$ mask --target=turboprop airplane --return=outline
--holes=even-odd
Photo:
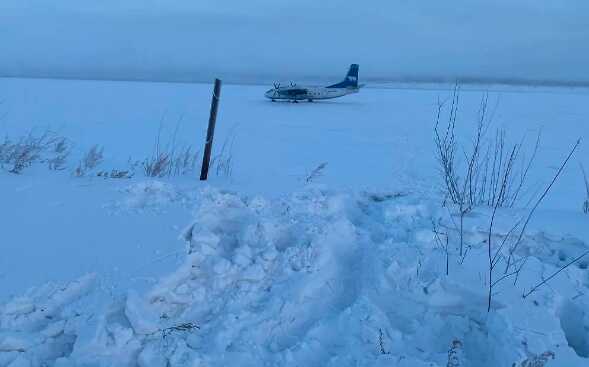
[[[306,100],[310,102],[317,100],[329,99],[341,97],[350,94],[359,92],[359,89],[364,86],[358,84],[358,78],[359,64],[352,64],[350,67],[345,79],[339,83],[324,87],[312,86],[298,86],[292,82],[289,86],[283,87],[276,83],[274,84],[274,88],[269,90],[265,93],[265,97],[269,98],[274,102],[278,100],[285,100],[297,103]]]

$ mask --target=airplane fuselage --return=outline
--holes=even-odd
[[[274,101],[285,100],[295,102],[307,100],[309,101],[318,100],[331,99],[341,97],[349,94],[358,93],[361,86],[358,83],[358,78],[359,64],[351,64],[345,79],[339,83],[323,87],[317,86],[299,86],[295,84],[291,84],[285,87],[281,87],[280,84],[275,83],[274,88],[267,91],[264,96]]]
[[[268,90],[265,94],[266,97],[272,100],[277,100],[300,101],[308,100],[308,101],[329,99],[341,97],[349,94],[358,93],[359,88],[350,87],[344,88],[316,87],[318,86],[290,86],[288,87],[281,87]]]

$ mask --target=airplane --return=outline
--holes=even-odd
[[[350,67],[345,79],[339,83],[324,87],[312,86],[301,86],[291,83],[290,86],[282,87],[277,83],[274,84],[274,88],[265,92],[265,97],[274,102],[278,100],[287,100],[295,103],[306,100],[310,102],[317,100],[329,99],[341,97],[353,93],[358,93],[360,88],[365,85],[358,85],[358,78],[359,64],[352,64]]]

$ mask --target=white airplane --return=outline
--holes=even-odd
[[[269,90],[265,93],[265,97],[269,98],[274,102],[278,100],[287,100],[296,103],[299,101],[307,100],[311,102],[315,100],[329,99],[341,97],[350,94],[359,92],[359,89],[364,86],[358,84],[358,78],[359,64],[352,64],[350,67],[345,79],[339,83],[325,87],[309,86],[298,86],[292,83],[286,87],[281,87],[280,84],[275,83],[274,88]]]

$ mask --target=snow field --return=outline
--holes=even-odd
[[[491,313],[487,313],[487,233],[490,211],[479,207],[466,217],[465,236],[469,251],[463,262],[457,254],[458,236],[441,198],[431,135],[437,98],[447,97],[448,90],[365,89],[359,95],[329,103],[294,105],[261,101],[262,86],[224,86],[217,142],[232,141],[233,175],[213,177],[208,184],[200,184],[192,177],[111,179],[71,176],[78,159],[95,143],[105,147],[104,170],[123,169],[130,157],[150,157],[163,120],[166,142],[176,132],[179,145],[203,142],[208,109],[210,86],[190,85],[31,80],[2,80],[1,130],[11,137],[48,126],[75,143],[72,160],[64,171],[53,172],[38,164],[16,175],[0,170],[2,253],[0,264],[0,367],[35,366],[302,366],[446,366],[450,356],[462,366],[498,366],[546,361],[548,366],[585,366],[589,355],[588,258],[572,265],[524,300],[521,295],[587,249],[587,217],[580,212],[585,190],[576,163],[589,165],[584,145],[533,219],[516,256],[528,260],[515,286],[512,278],[496,286]],[[491,89],[489,98],[496,103],[494,126],[504,126],[515,141],[543,130],[543,139],[526,194],[533,195],[552,175],[574,140],[587,134],[585,125],[587,93],[583,90]],[[461,139],[468,140],[483,90],[465,90],[459,125]],[[500,210],[492,237],[497,244],[526,210],[518,208]],[[434,237],[432,223],[442,221],[449,236],[449,272],[446,276],[446,254]],[[320,176],[306,184],[306,177],[323,162],[328,162]]]

